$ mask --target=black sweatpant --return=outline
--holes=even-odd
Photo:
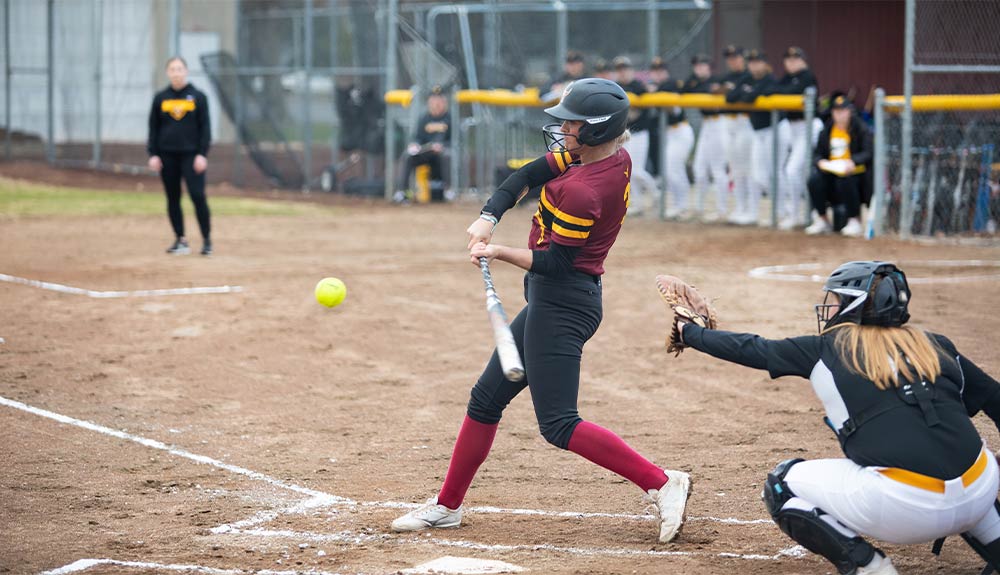
[[[808,181],[808,187],[813,207],[819,214],[825,214],[828,206],[832,206],[835,214],[835,229],[839,230],[846,223],[846,219],[860,217],[861,196],[860,195],[862,174],[840,177],[818,169],[813,171]]]
[[[409,181],[416,167],[425,164],[429,165],[430,169],[430,183],[431,201],[439,202],[444,200],[444,180],[442,158],[442,154],[431,150],[427,150],[414,155],[408,155],[401,189],[405,189],[409,186]]]
[[[193,166],[194,159],[197,154],[193,153],[178,153],[162,152],[160,156],[162,163],[161,177],[166,192],[168,213],[171,224],[176,236],[180,237],[185,235],[184,221],[181,203],[181,182],[182,176],[187,188],[189,196],[195,207],[198,222],[203,239],[209,239],[211,230],[210,213],[205,192],[205,173],[197,174]]]
[[[505,379],[495,350],[472,392],[467,412],[470,418],[484,424],[498,424],[505,408],[525,387],[529,388],[541,434],[551,444],[566,450],[575,427],[581,422],[577,407],[581,358],[583,346],[595,333],[602,319],[602,287],[599,279],[576,271],[567,279],[557,280],[529,272],[525,277],[525,297],[528,302],[511,323],[511,329],[526,371],[525,380],[515,383]]]

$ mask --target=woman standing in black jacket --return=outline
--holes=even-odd
[[[151,170],[160,173],[167,196],[168,214],[176,239],[166,253],[183,255],[191,252],[185,234],[181,198],[181,177],[185,181],[189,195],[195,207],[200,230],[204,241],[201,254],[206,256],[212,253],[210,214],[205,193],[205,174],[211,137],[208,103],[205,95],[187,82],[187,63],[181,57],[174,57],[167,61],[166,73],[171,84],[154,97],[149,118],[148,165]]]

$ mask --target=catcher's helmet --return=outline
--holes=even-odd
[[[599,78],[583,78],[570,83],[565,89],[559,104],[544,110],[547,114],[560,121],[582,121],[583,125],[576,137],[580,145],[595,146],[615,139],[625,132],[628,121],[629,99],[623,88],[613,81]],[[546,142],[546,148],[551,151],[565,151],[564,139],[566,135],[559,131],[560,124],[550,124],[543,127],[543,132]]]
[[[828,293],[823,303],[815,306],[819,331],[823,331],[841,323],[849,322],[857,324],[899,327],[909,321],[908,305],[911,293],[904,273],[892,263],[880,261],[856,261],[842,264],[827,279],[822,290]],[[831,292],[839,295],[839,303],[826,303]]]

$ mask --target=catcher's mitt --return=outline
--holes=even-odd
[[[666,342],[667,352],[679,356],[686,346],[680,339],[679,320],[687,321],[709,329],[715,329],[717,325],[717,316],[716,311],[709,301],[700,294],[693,286],[689,285],[679,278],[668,275],[658,275],[655,280],[657,288],[664,300],[673,312],[672,328]]]

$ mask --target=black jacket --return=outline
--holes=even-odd
[[[640,108],[632,107],[629,112],[629,120],[628,129],[633,132],[637,132],[650,130],[652,126],[652,116],[648,108]],[[633,79],[629,84],[620,84],[624,91],[638,96],[647,92],[646,86],[637,79]]]
[[[667,125],[672,126],[677,124],[686,120],[685,108],[676,107],[662,109],[667,115]],[[662,92],[669,92],[682,93],[684,88],[684,82],[677,80],[668,80],[657,87],[657,91]]]
[[[726,94],[726,101],[730,103],[744,102],[753,103],[758,96],[770,94],[776,81],[770,73],[756,80],[750,73],[740,78],[735,87]],[[749,117],[754,131],[762,130],[771,126],[771,111],[750,111]]]
[[[435,117],[427,113],[422,116],[418,125],[415,137],[415,142],[421,146],[432,143],[438,143],[447,146],[450,144],[450,132],[451,128],[450,121],[451,121],[450,114],[447,110],[441,117]]]
[[[848,133],[851,140],[850,145],[851,159],[858,166],[864,165],[866,169],[864,173],[859,174],[860,180],[859,189],[862,203],[869,204],[873,191],[873,154],[874,150],[872,134],[867,125],[856,116],[852,115]],[[833,123],[832,118],[826,122],[820,134],[813,155],[813,169],[817,170],[816,163],[822,159],[829,159],[830,153],[830,139]]]
[[[811,69],[808,68],[794,74],[786,74],[774,84],[769,94],[780,94],[797,95],[804,94],[807,88],[811,86],[818,88],[817,80]],[[786,112],[785,117],[792,121],[800,120],[804,119],[804,114],[801,112]]]
[[[684,83],[681,92],[684,93],[699,93],[712,94],[719,82],[718,78],[710,77],[705,80],[701,80],[692,74]],[[701,112],[704,117],[716,117],[721,112],[717,109],[702,109]]]
[[[147,151],[150,156],[156,156],[162,153],[194,153],[207,156],[211,140],[211,131],[207,98],[205,94],[188,84],[179,91],[169,86],[154,96],[149,117],[149,131],[147,145]]]

